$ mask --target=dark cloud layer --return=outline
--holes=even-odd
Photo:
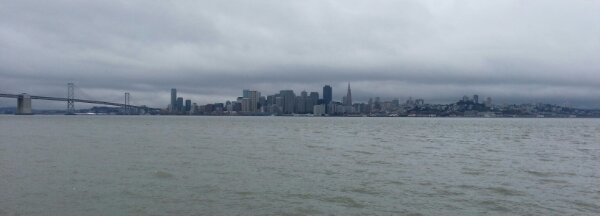
[[[75,82],[79,87],[79,95],[97,99],[120,100],[123,92],[131,92],[133,103],[160,106],[167,105],[170,87],[177,87],[183,95],[201,103],[227,100],[240,96],[242,88],[254,88],[268,95],[282,89],[319,91],[324,83],[334,85],[334,97],[340,98],[348,81],[352,83],[355,101],[363,101],[371,97],[396,98],[420,97],[432,102],[450,102],[466,94],[489,96],[500,102],[543,102],[600,107],[600,2],[583,0],[564,1],[518,0],[488,1],[469,0],[461,1],[408,0],[404,1],[161,1],[35,1],[0,1],[0,91],[60,96],[66,94],[66,82]],[[36,102],[38,106],[63,107],[62,103]],[[0,99],[0,106],[13,106],[14,100]]]

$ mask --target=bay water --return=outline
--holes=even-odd
[[[600,119],[502,119],[466,118],[353,118],[291,117],[188,117],[166,116],[16,116],[0,115],[0,215],[483,215],[600,215]]]

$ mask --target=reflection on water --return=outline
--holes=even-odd
[[[293,215],[335,214],[340,215],[393,215],[397,214],[430,215],[530,214],[539,215],[600,215],[600,169],[600,120],[590,119],[468,119],[436,118],[304,118],[282,117],[182,117],[50,116],[0,116],[0,215],[262,215],[266,214]]]

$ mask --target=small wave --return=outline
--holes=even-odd
[[[600,205],[595,204],[581,201],[575,200],[577,201],[568,201],[571,203],[575,205],[584,210],[591,211],[595,212],[596,213],[600,212]]]
[[[369,170],[363,169],[357,169],[353,171],[356,173],[364,173],[368,171]]]
[[[543,184],[568,184],[569,182],[564,180],[548,179],[540,179],[539,182]]]
[[[487,189],[495,193],[507,196],[523,196],[524,194],[523,192],[506,188],[502,187],[491,187]]]
[[[154,172],[154,174],[155,177],[167,179],[168,178],[173,178],[174,176],[173,174],[163,171],[158,171]]]
[[[388,165],[392,164],[392,163],[384,161],[371,161],[368,163],[373,164],[377,164]]]
[[[310,207],[297,207],[299,208],[295,208],[293,212],[287,213],[289,212],[279,212],[275,213],[278,215],[282,215],[287,216],[287,215],[291,216],[300,215],[316,215],[323,214],[323,212],[322,212]]]
[[[467,168],[463,168],[462,174],[471,175],[477,176],[483,174],[484,172],[484,170],[476,169]]]
[[[497,202],[496,201],[486,200],[487,201],[482,201],[479,203],[485,207],[485,208],[493,211],[502,212],[506,213],[511,211],[510,209],[501,205]]]
[[[357,193],[361,194],[374,195],[380,195],[383,193],[378,192],[371,188],[364,187],[360,187],[358,188],[352,188],[344,189],[341,191],[346,192]]]
[[[405,183],[398,181],[389,181],[386,183],[397,185],[404,185]]]
[[[484,172],[474,171],[465,171],[461,172],[462,174],[471,175],[477,176],[482,174]]]
[[[544,172],[532,171],[525,171],[528,173],[535,176],[542,177],[548,177],[553,176],[553,174],[548,172]]]
[[[305,200],[313,200],[317,198],[317,196],[313,194],[287,194],[289,195],[284,195],[284,197],[293,198],[299,198]]]
[[[370,155],[373,155],[375,153],[364,151],[354,151],[352,152],[358,153]]]
[[[479,189],[477,186],[473,185],[467,185],[464,184],[456,186],[463,189]]]
[[[234,192],[237,194],[243,196],[250,196],[255,194],[252,192],[246,191],[242,191],[240,192]]]
[[[576,174],[575,173],[563,172],[560,173],[548,172],[533,171],[527,170],[529,171],[524,171],[532,175],[540,177],[544,177],[561,176],[576,176]]]
[[[435,190],[435,194],[438,196],[461,196],[465,195],[465,193],[460,191],[455,190],[457,189],[452,189],[452,186],[444,186],[445,189],[438,188],[436,187],[432,188]],[[455,208],[454,206],[453,208]]]
[[[338,196],[336,197],[332,197],[322,198],[321,201],[339,204],[347,207],[358,208],[363,208],[366,206],[365,205],[360,203],[349,197],[342,196]]]
[[[308,148],[315,149],[321,149],[332,150],[332,148],[322,146],[314,145],[304,145]]]

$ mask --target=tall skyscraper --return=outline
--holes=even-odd
[[[192,104],[190,99],[186,99],[188,100],[185,100],[185,107],[184,111],[189,112],[191,110],[191,106]]]
[[[241,103],[242,109],[241,111],[244,112],[251,112],[251,99],[249,98],[243,98]]]
[[[313,101],[313,104],[314,102],[316,106],[317,101],[318,103],[319,97],[319,93],[317,92],[311,92],[309,96]]]
[[[308,106],[309,101],[308,94],[306,91],[302,91],[300,95],[296,97],[296,104],[295,113],[304,114],[308,112],[309,112]],[[310,105],[311,107],[313,106],[311,105]],[[312,110],[311,108],[310,110]]]
[[[292,114],[294,111],[296,96],[293,90],[281,90],[279,94],[282,98],[283,99],[282,101],[283,105],[281,106],[282,108],[282,112],[285,114]]]
[[[474,96],[473,94],[473,102],[477,104],[479,103],[479,97],[476,93]]]
[[[173,111],[177,110],[177,90],[174,88],[172,88],[171,91],[171,111]]]
[[[182,111],[183,107],[183,104],[184,102],[182,97],[178,97],[176,101],[176,109],[173,109],[177,111]]]
[[[344,102],[346,106],[352,106],[352,97],[351,92],[350,83],[348,83],[348,87],[347,91],[346,100]]]
[[[306,107],[306,111],[309,113],[314,113],[314,105],[317,105],[319,100],[319,93],[317,92],[311,92],[307,100]]]
[[[323,88],[323,103],[327,105],[328,104],[332,101],[332,87],[328,85],[325,85]]]

